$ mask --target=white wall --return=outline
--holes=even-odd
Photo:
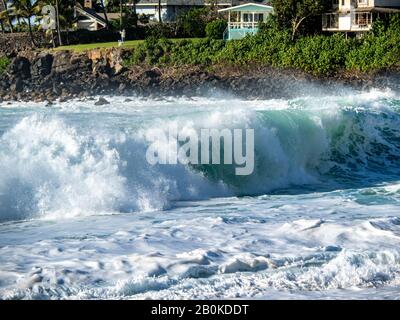
[[[349,14],[345,15],[341,15],[340,13],[339,18],[339,29],[342,30],[351,30],[351,15]]]
[[[158,10],[157,6],[137,6],[136,11],[138,15],[142,14],[154,16],[155,20],[159,21],[158,20]],[[164,7],[162,7],[161,11],[162,19],[164,19],[167,15],[167,9]]]

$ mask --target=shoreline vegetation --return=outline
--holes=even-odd
[[[290,28],[283,28],[273,17],[261,26],[258,33],[240,40],[226,41],[218,39],[218,33],[208,27],[207,38],[173,39],[151,36],[144,40],[128,41],[124,47],[118,48],[116,43],[86,44],[34,51],[29,50],[18,52],[8,57],[0,55],[0,101],[16,100],[53,101],[103,94],[114,94],[154,96],[167,95],[201,95],[222,91],[249,99],[288,97],[303,84],[346,85],[358,89],[377,87],[387,87],[398,90],[400,85],[400,16],[394,13],[388,21],[376,21],[372,31],[360,37],[347,37],[343,34],[301,34],[294,38]]]

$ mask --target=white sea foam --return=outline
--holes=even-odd
[[[400,282],[399,161],[400,157],[398,99],[394,92],[373,91],[368,93],[307,97],[287,101],[281,100],[244,102],[238,99],[168,99],[161,101],[135,99],[126,103],[124,97],[107,97],[112,103],[106,106],[94,106],[94,101],[76,101],[58,104],[51,108],[33,104],[14,104],[0,110],[0,299],[114,298],[118,299],[157,298],[295,298],[398,297]],[[143,136],[148,129],[165,128],[175,122],[185,130],[208,128],[255,128],[256,168],[254,175],[242,179],[233,175],[231,167],[151,166],[144,160],[147,143]]]

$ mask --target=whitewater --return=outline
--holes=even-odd
[[[329,93],[306,90],[295,99],[245,100],[220,94],[207,97],[155,98],[108,96],[109,105],[95,106],[96,98],[53,103],[0,102],[0,299],[242,299],[400,299],[400,95],[390,90],[355,91],[348,89],[336,89]],[[255,169],[250,176],[236,176],[233,165],[150,165],[146,160],[146,132],[167,128],[175,124],[184,130],[219,129],[255,129]],[[160,145],[160,150],[171,146]]]

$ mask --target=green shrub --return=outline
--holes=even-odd
[[[198,40],[183,40],[173,41],[165,39],[150,38],[136,48],[126,62],[129,65],[140,63],[144,63],[160,65],[210,65],[218,63],[229,63],[239,65],[254,63],[284,68],[293,68],[317,75],[327,75],[336,73],[342,70],[368,72],[398,66],[400,67],[400,18],[392,18],[388,24],[379,23],[374,30],[360,38],[350,38],[346,39],[344,35],[340,34],[305,36],[292,41],[290,31],[277,29],[275,23],[268,23],[262,26],[257,35],[248,35],[244,38],[239,40],[227,41],[212,39],[211,35],[216,29],[222,30],[222,24],[217,26],[217,20],[209,24],[207,28],[210,37]]]
[[[206,36],[211,39],[223,39],[223,34],[227,27],[227,23],[225,20],[221,19],[217,19],[208,23],[206,26],[205,33],[206,31]]]
[[[10,63],[10,60],[6,57],[0,57],[0,75],[4,73]]]
[[[211,19],[211,14],[210,9],[205,7],[206,8],[197,8],[191,9],[187,12],[179,16],[177,20],[178,27],[183,35],[187,37],[191,37],[195,38],[200,37],[205,37],[205,31],[206,25]]]

